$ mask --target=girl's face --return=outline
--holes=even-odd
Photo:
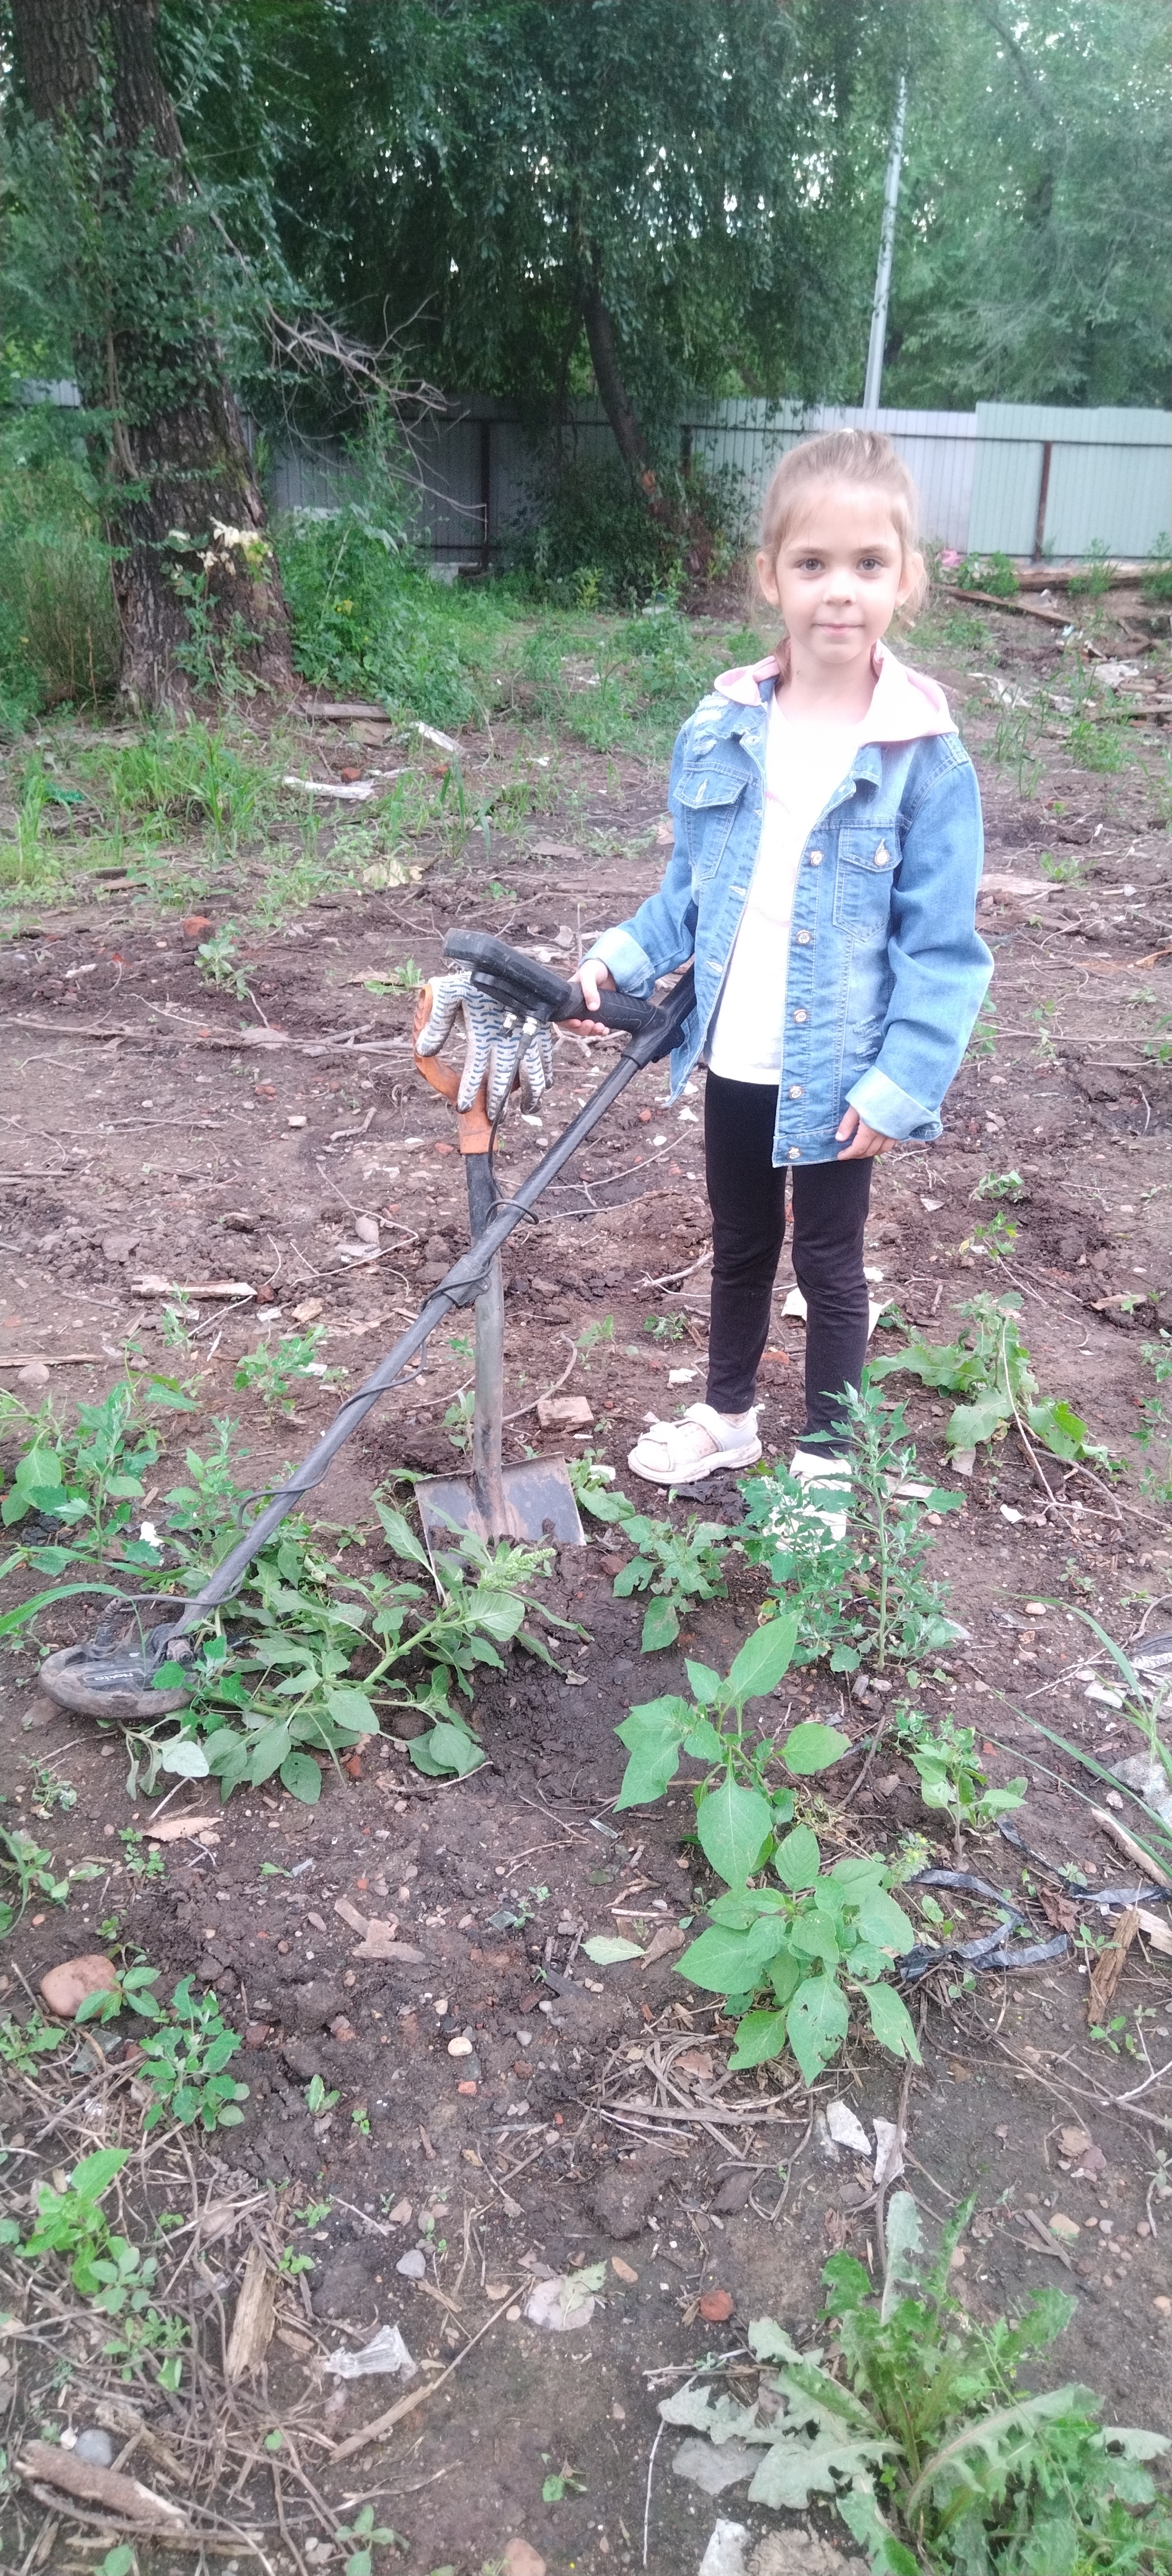
[[[914,567],[905,563],[901,540],[881,490],[852,483],[828,482],[810,488],[800,517],[774,555],[759,552],[756,563],[763,593],[781,611],[794,653],[808,665],[841,670],[866,661],[914,584]]]

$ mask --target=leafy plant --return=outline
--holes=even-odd
[[[0,2021],[0,2062],[17,2074],[26,2075],[34,2072],[39,2058],[56,2050],[61,2044],[66,2035],[62,2025],[47,2022],[35,2007],[23,2025],[7,2014]]]
[[[240,2036],[225,2024],[213,1994],[194,1995],[189,1977],[177,1984],[168,2016],[142,2035],[139,2075],[149,2086],[153,2097],[143,2120],[148,2132],[170,2116],[185,2127],[199,2122],[206,2132],[241,2124],[244,2116],[238,2105],[248,2096],[249,2087],[236,2082],[225,2071],[241,2044]]]
[[[1000,1816],[1014,1811],[1025,1799],[1028,1784],[1022,1776],[999,1788],[986,1786],[977,1751],[976,1730],[959,1726],[944,1716],[935,1724],[922,1712],[902,1705],[895,1712],[897,1740],[918,1774],[923,1805],[949,1817],[959,1857],[963,1828],[979,1833],[992,1829]]]
[[[74,2168],[62,2191],[43,2184],[38,2189],[35,2225],[23,2240],[16,2219],[0,2219],[0,2242],[13,2246],[24,2260],[39,2262],[54,2255],[67,2265],[72,2286],[107,2318],[118,2321],[118,2329],[103,2349],[122,2364],[121,2377],[129,2380],[142,2360],[163,2356],[157,2375],[160,2384],[173,2390],[180,2384],[179,2350],[188,2332],[182,2320],[167,2317],[150,2303],[158,2266],[155,2256],[143,2257],[128,2237],[112,2232],[101,2203],[128,2162],[129,2150],[103,2149],[83,2159]]]
[[[39,1899],[60,1905],[66,1904],[72,1884],[102,1875],[100,1863],[82,1863],[70,1868],[62,1878],[55,1877],[51,1853],[20,1828],[0,1829],[0,1939],[6,1936],[21,1919],[32,1899]]]
[[[588,1484],[579,1490],[579,1498],[594,1517],[619,1529],[636,1552],[614,1579],[614,1594],[624,1599],[638,1592],[650,1595],[643,1622],[641,1650],[648,1653],[669,1646],[679,1634],[681,1616],[694,1604],[726,1595],[720,1566],[732,1539],[722,1524],[703,1521],[691,1514],[683,1531],[641,1513],[624,1493]]]
[[[924,1572],[930,1544],[923,1526],[925,1513],[958,1510],[961,1498],[938,1488],[908,1493],[916,1465],[915,1445],[906,1437],[904,1407],[883,1404],[874,1382],[891,1363],[876,1361],[863,1371],[861,1389],[846,1391],[843,1408],[852,1436],[848,1475],[839,1491],[851,1515],[846,1537],[839,1541],[811,1509],[808,1488],[782,1468],[749,1477],[741,1486],[747,1514],[738,1536],[749,1561],[766,1565],[782,1614],[795,1613],[799,1627],[795,1660],[804,1664],[826,1655],[833,1671],[852,1672],[867,1658],[882,1671],[890,1659],[913,1665],[918,1657],[946,1646],[956,1633],[943,1611],[944,1590]]]
[[[797,1629],[792,1614],[759,1628],[740,1651],[726,1680],[692,1661],[687,1667],[695,1702],[672,1696],[634,1709],[617,1730],[630,1755],[616,1808],[651,1803],[663,1794],[684,1753],[710,1766],[695,1790],[697,1840],[727,1889],[710,1905],[710,1924],[678,1961],[678,1973],[723,1996],[739,2021],[732,2068],[757,2065],[790,2047],[806,2082],[811,2084],[844,2042],[853,1998],[865,2001],[876,2038],[896,2054],[918,2057],[913,2027],[902,2000],[883,1983],[895,1955],[914,1946],[914,1928],[889,1895],[892,1874],[882,1860],[840,1860],[823,1876],[818,1838],[807,1824],[793,1825],[794,1793],[767,1780],[769,1765],[778,1760],[793,1780],[812,1777],[839,1761],[850,1745],[836,1729],[811,1721],[799,1723],[780,1745],[770,1739],[748,1740],[745,1706],[775,1689],[788,1667]],[[767,1870],[773,1875],[763,1887],[749,1883]]]
[[[1002,1435],[1014,1423],[1028,1451],[1030,1437],[1064,1462],[1090,1460],[1109,1469],[1112,1463],[1106,1450],[1091,1439],[1086,1425],[1064,1398],[1040,1399],[1027,1348],[1019,1333],[1020,1301],[1015,1295],[998,1299],[985,1291],[960,1309],[969,1329],[954,1345],[932,1345],[912,1333],[904,1350],[871,1363],[870,1376],[877,1381],[898,1370],[914,1374],[925,1386],[962,1395],[967,1400],[952,1412],[945,1435],[950,1453],[963,1455]]]
[[[957,587],[962,590],[980,590],[996,597],[1015,598],[1020,587],[1016,568],[1007,554],[995,551],[987,555],[967,555],[956,570],[954,578]]]
[[[975,1058],[994,1059],[996,1054],[997,1012],[995,1004],[987,994],[982,1001],[966,1051],[965,1061]]]
[[[1172,2563],[1172,2519],[1144,2465],[1169,2448],[1163,2436],[1099,2423],[1101,2400],[1077,2383],[1031,2395],[1018,2388],[1020,2366],[1061,2337],[1077,2304],[1053,2288],[1035,2292],[1015,2326],[1002,2316],[985,2325],[971,2318],[950,2289],[950,2259],[973,2211],[968,2201],[945,2232],[934,2262],[923,2263],[919,2216],[910,2194],[899,2192],[887,2206],[885,2285],[880,2296],[855,2256],[837,2253],[824,2267],[831,2348],[800,2351],[776,2320],[762,2317],[748,2327],[749,2348],[763,2368],[756,2397],[747,2403],[694,2386],[659,2402],[665,2421],[761,2448],[761,2459],[748,2491],[749,2501],[788,2512],[830,2502],[878,2576],[1059,2576],[1094,2576],[1094,2570],[1165,2576]]]
[[[398,2545],[399,2537],[392,2527],[375,2526],[374,2506],[366,2503],[357,2513],[352,2524],[337,2526],[334,2539],[348,2552],[345,2560],[344,2576],[371,2576],[373,2549]]]
[[[114,1987],[99,1989],[84,1997],[74,2010],[74,2022],[100,2021],[104,2025],[112,2021],[124,2010],[131,2010],[147,2020],[158,2020],[164,2010],[151,1990],[161,1972],[140,1960],[119,1976]]]
[[[324,1336],[322,1327],[314,1324],[300,1334],[283,1335],[275,1346],[263,1340],[255,1351],[240,1359],[234,1377],[235,1387],[257,1394],[266,1406],[277,1406],[290,1416],[294,1411],[298,1390],[294,1381],[307,1378],[336,1384],[346,1372],[322,1363],[318,1353]]]
[[[643,1329],[653,1340],[663,1343],[677,1343],[686,1336],[689,1321],[686,1314],[675,1312],[664,1315],[648,1316],[644,1318]]]
[[[249,999],[249,987],[241,956],[235,923],[228,920],[197,946],[196,966],[204,982],[215,989],[229,991],[239,1000]]]

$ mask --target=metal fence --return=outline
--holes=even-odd
[[[1172,413],[981,403],[970,413],[882,410],[869,419],[889,434],[919,486],[924,535],[945,547],[1020,557],[1081,557],[1101,547],[1113,556],[1150,557],[1167,547],[1172,523]],[[420,487],[412,497],[416,541],[437,565],[488,561],[539,512],[540,463],[518,420],[502,402],[470,397],[452,400],[415,435]],[[681,458],[734,476],[747,520],[756,517],[772,467],[801,438],[830,427],[863,425],[869,418],[861,409],[744,400],[697,404],[679,423]],[[322,442],[288,447],[276,457],[271,496],[278,507],[337,509],[351,488],[353,470],[337,449]],[[578,457],[614,457],[614,439],[599,401],[576,403],[566,430],[567,449]]]

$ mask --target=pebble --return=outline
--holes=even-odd
[[[450,2056],[458,2058],[469,2056],[473,2053],[473,2043],[467,2036],[457,2036],[447,2043],[447,2052]]]
[[[18,1385],[33,1388],[43,1387],[50,1382],[50,1368],[42,1362],[35,1361],[27,1364],[18,1371],[16,1381]]]
[[[103,2429],[95,2427],[83,2430],[78,2436],[74,2449],[74,2456],[96,2467],[107,2468],[111,2466],[115,2455],[115,2447],[110,2433]]]
[[[354,1231],[358,1240],[366,1244],[377,1244],[380,1239],[380,1228],[377,1220],[367,1215],[361,1215],[355,1221]]]
[[[419,2280],[426,2276],[426,2259],[422,2251],[416,2248],[408,2251],[399,2259],[395,2267],[398,2274],[408,2279]]]
[[[704,2293],[698,2303],[700,2316],[708,2323],[726,2323],[733,2314],[734,2301],[731,2294],[726,2290],[717,2289]]]
[[[500,2564],[502,2576],[546,2576],[546,2560],[523,2538],[515,2537],[510,2540]]]
[[[91,1993],[116,1991],[118,1979],[112,1962],[102,1954],[82,1954],[51,1969],[40,1981],[40,1993],[49,2011],[63,2018],[72,2019],[80,2003]]]

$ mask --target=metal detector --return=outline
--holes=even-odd
[[[37,1679],[50,1698],[73,1713],[143,1722],[183,1703],[184,1692],[152,1689],[152,1676],[166,1663],[187,1660],[189,1638],[210,1612],[232,1597],[249,1568],[287,1514],[321,1484],[336,1454],[454,1310],[472,1305],[476,1315],[476,1387],[471,1476],[430,1480],[419,1492],[429,1539],[461,1526],[489,1537],[519,1535],[582,1544],[583,1534],[564,1461],[538,1460],[502,1467],[503,1333],[501,1249],[639,1071],[671,1052],[694,1006],[694,979],[690,967],[658,1006],[604,991],[597,1013],[585,1014],[580,987],[490,935],[456,930],[445,940],[445,954],[463,974],[468,1022],[475,1022],[489,1068],[470,1098],[460,1101],[467,1084],[433,1055],[415,1057],[426,1078],[461,1106],[460,1141],[467,1176],[472,1243],[433,1290],[416,1319],[364,1383],[343,1403],[330,1427],[196,1594],[180,1606],[176,1596],[128,1596],[85,1641],[50,1654]],[[542,1044],[551,1023],[586,1016],[629,1034],[629,1042],[591,1097],[510,1198],[498,1198],[491,1161],[492,1137],[526,1051]],[[426,987],[416,1019],[416,1045],[430,1006]],[[172,1615],[148,1627],[146,1616],[165,1602]]]

